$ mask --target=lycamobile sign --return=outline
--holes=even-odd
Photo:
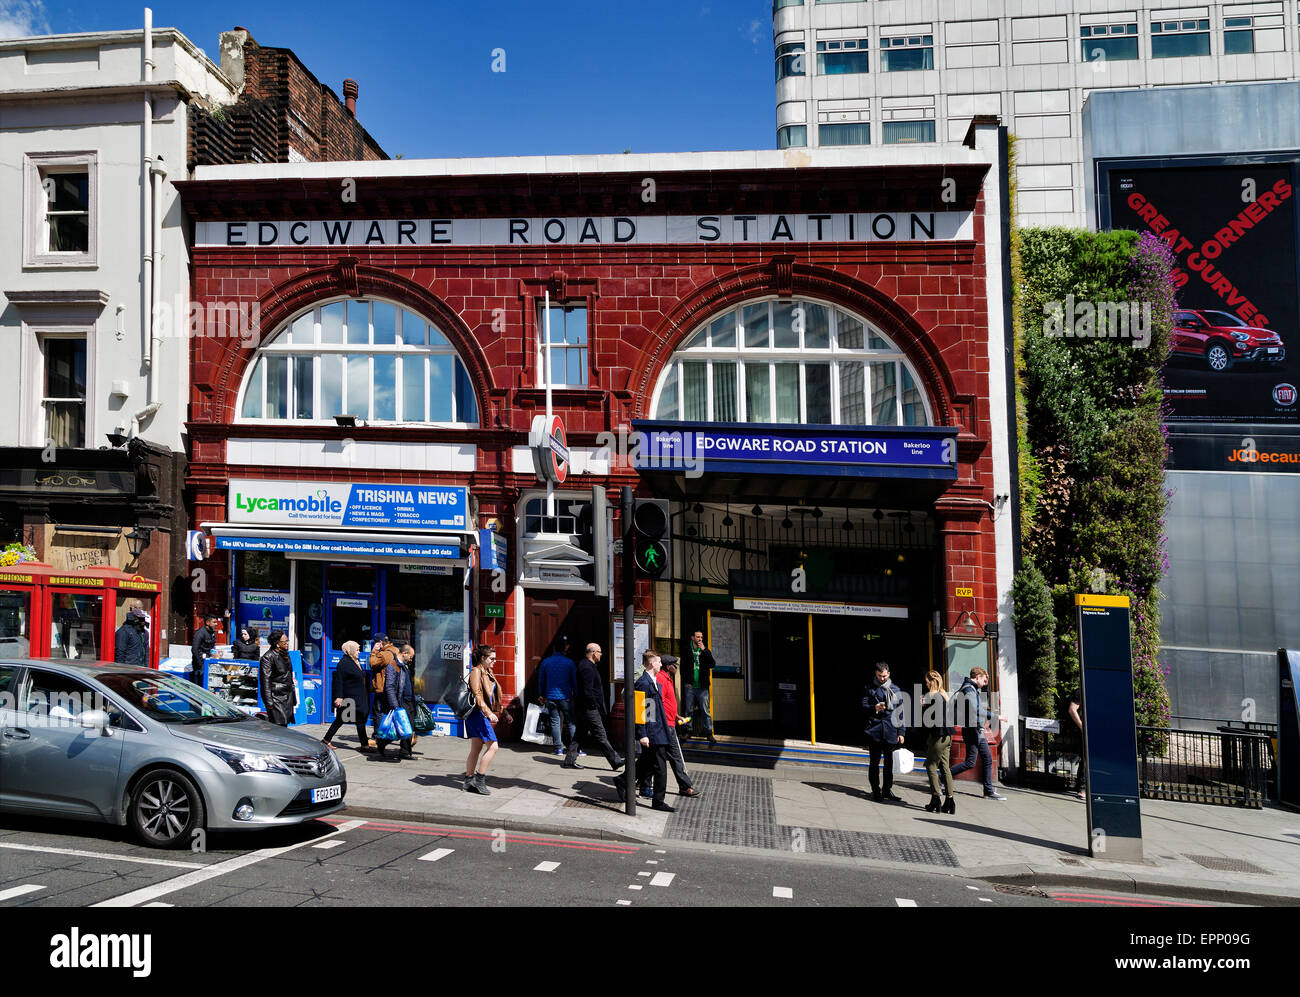
[[[358,527],[419,530],[442,529],[464,530],[467,524],[468,504],[467,489],[457,486],[427,485],[382,485],[332,482],[286,482],[250,479],[232,479],[229,488],[228,520],[232,523],[333,527]]]

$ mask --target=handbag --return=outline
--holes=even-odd
[[[414,732],[420,734],[430,734],[435,728],[435,721],[432,713],[422,699],[417,698],[415,702],[416,714],[411,720],[411,725]]]
[[[913,752],[905,748],[900,747],[891,752],[893,771],[894,775],[904,775],[913,771],[915,764],[915,756]]]
[[[528,703],[524,731],[521,736],[524,741],[540,745],[549,743],[551,739],[541,728],[542,718],[545,714],[541,707],[535,703]]]
[[[441,702],[449,707],[458,718],[465,719],[477,706],[475,699],[465,679],[461,678],[447,687],[441,698]]]

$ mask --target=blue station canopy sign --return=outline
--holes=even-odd
[[[720,424],[635,419],[630,447],[632,465],[640,472],[699,473],[857,477],[956,478],[956,440],[959,430],[954,427],[910,427],[762,424]]]
[[[228,520],[231,524],[285,525],[303,527],[354,528],[401,530],[466,530],[468,517],[468,490],[462,486],[384,484],[313,481],[284,481],[234,478],[229,483]]]

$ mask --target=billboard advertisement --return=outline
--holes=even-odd
[[[1103,189],[1109,196],[1109,228],[1149,232],[1166,243],[1174,254],[1177,303],[1171,357],[1164,370],[1166,398],[1172,410],[1170,421],[1205,422],[1300,423],[1296,386],[1300,381],[1300,299],[1297,288],[1297,237],[1294,163],[1284,162],[1178,166],[1126,163],[1105,165]]]

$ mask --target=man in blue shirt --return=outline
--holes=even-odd
[[[576,734],[573,705],[576,683],[576,665],[567,655],[568,641],[566,637],[560,636],[553,642],[550,655],[541,662],[538,671],[538,683],[539,703],[547,711],[555,755],[563,755]],[[561,721],[566,737],[561,741]]]

